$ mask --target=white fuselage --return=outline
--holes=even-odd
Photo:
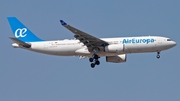
[[[152,52],[159,52],[163,50],[167,50],[167,49],[171,48],[176,45],[176,43],[168,38],[164,37],[156,36],[143,36],[141,37],[130,37],[112,38],[101,38],[101,40],[103,40],[109,43],[109,45],[104,48],[104,49],[97,52],[98,55],[101,56],[113,56],[123,54],[137,53]],[[29,43],[31,44],[31,48],[26,48],[29,50],[41,53],[53,55],[64,56],[85,56],[90,57],[93,53],[94,52],[89,52],[88,48],[82,43],[78,40],[57,40],[55,41],[47,41],[33,42]],[[16,46],[18,46],[13,44],[14,48]]]

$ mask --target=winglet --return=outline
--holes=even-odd
[[[66,26],[68,24],[62,20],[60,20],[60,23],[64,26]]]

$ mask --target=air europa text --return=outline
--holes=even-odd
[[[155,40],[153,38],[143,39],[139,39],[134,38],[130,39],[123,39],[123,42],[121,43],[126,44],[132,44],[143,43],[150,44],[148,43],[153,43]]]

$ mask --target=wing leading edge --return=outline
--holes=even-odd
[[[102,40],[93,36],[82,31],[69,25],[65,22],[62,20],[60,20],[60,22],[62,25],[73,33],[75,34],[74,37],[79,40],[81,41],[79,42],[85,43],[83,44],[87,46],[88,47],[92,47],[90,48],[96,47],[100,47],[108,45],[108,42]]]

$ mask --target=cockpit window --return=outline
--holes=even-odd
[[[167,39],[167,41],[173,41],[171,39]]]

